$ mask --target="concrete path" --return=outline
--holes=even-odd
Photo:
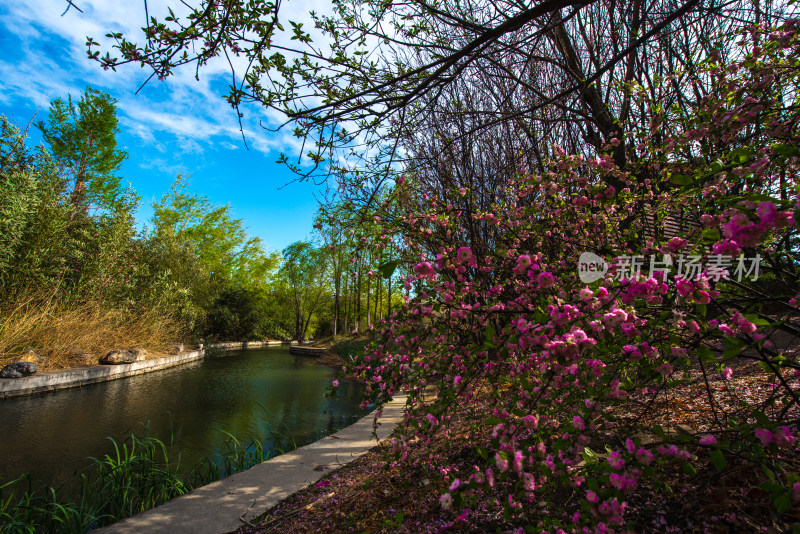
[[[357,422],[321,440],[259,464],[250,469],[200,488],[157,507],[94,532],[105,534],[181,533],[192,534],[218,534],[236,529],[243,524],[239,518],[251,519],[287,497],[319,479],[333,470],[358,458],[377,444],[372,435],[373,413]],[[406,397],[398,395],[384,407],[377,433],[379,440],[385,439],[402,420]],[[326,465],[328,469],[315,470]]]

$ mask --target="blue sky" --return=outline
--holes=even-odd
[[[193,68],[186,68],[164,82],[152,81],[136,96],[135,91],[149,74],[133,64],[108,73],[86,58],[86,36],[105,44],[108,31],[122,31],[138,39],[145,17],[143,2],[135,0],[75,0],[84,13],[71,9],[63,16],[66,0],[2,0],[0,10],[0,112],[24,130],[33,117],[46,121],[49,102],[56,98],[77,97],[88,84],[117,98],[120,127],[118,145],[130,154],[119,173],[143,199],[137,218],[141,224],[151,217],[150,202],[166,193],[178,173],[190,176],[188,189],[207,197],[216,205],[229,204],[235,217],[243,219],[251,235],[261,237],[268,249],[277,250],[309,236],[318,204],[316,198],[324,194],[324,188],[310,183],[289,183],[294,177],[283,165],[274,163],[281,151],[296,156],[299,146],[288,130],[276,133],[263,130],[258,121],[273,126],[280,122],[280,115],[255,107],[245,110],[245,129],[249,150],[244,147],[236,115],[220,95],[226,94],[227,64],[211,63],[196,82]],[[28,130],[31,145],[42,142],[38,130],[32,126]],[[160,7],[150,3],[151,14]]]

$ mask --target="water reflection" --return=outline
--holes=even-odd
[[[253,438],[259,439],[268,447],[284,449],[291,444],[304,445],[352,423],[365,413],[359,409],[361,389],[359,384],[342,379],[336,399],[325,399],[323,395],[337,368],[314,364],[308,357],[294,356],[284,346],[227,353],[170,370],[32,397],[0,400],[0,480],[8,480],[26,472],[51,484],[59,484],[87,465],[86,457],[100,457],[114,450],[106,436],[121,440],[132,432],[141,433],[145,422],[150,421],[150,434],[165,440],[174,437],[173,451],[181,451],[181,467],[186,470],[205,457],[226,450],[227,431],[246,444]]]

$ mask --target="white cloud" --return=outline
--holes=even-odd
[[[226,59],[218,58],[202,69],[199,81],[195,80],[193,68],[178,69],[166,82],[151,81],[138,95],[134,94],[149,73],[132,65],[121,66],[116,72],[102,70],[99,64],[86,58],[85,38],[89,36],[103,44],[102,50],[110,49],[111,41],[103,36],[110,31],[122,32],[136,40],[145,22],[143,2],[86,0],[75,1],[83,13],[72,8],[63,16],[66,0],[6,0],[0,14],[0,24],[14,43],[14,52],[0,59],[0,104],[10,105],[13,99],[21,99],[34,108],[42,106],[41,116],[46,114],[47,104],[56,97],[76,96],[89,84],[113,94],[117,100],[121,125],[149,146],[163,152],[164,146],[158,140],[165,134],[172,136],[179,147],[191,154],[201,153],[204,144],[212,141],[242,146],[241,134],[235,113],[214,88],[231,78]],[[256,106],[245,107],[244,126],[248,147],[272,156],[276,152],[298,151],[301,143],[288,132],[268,132],[259,127],[259,120],[270,126],[278,125],[282,119],[281,113]],[[162,17],[166,13],[165,4],[150,2],[151,15]],[[326,3],[315,2],[308,4],[308,9],[325,9]],[[238,71],[244,68],[243,58],[231,58]],[[311,26],[306,14],[301,19]],[[306,9],[299,9],[296,13],[305,13]]]

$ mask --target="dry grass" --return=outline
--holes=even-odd
[[[97,359],[111,349],[141,347],[148,351],[148,358],[164,352],[165,344],[182,340],[186,336],[178,322],[155,310],[144,310],[134,313],[94,301],[65,303],[60,301],[52,294],[43,296],[27,294],[15,297],[0,305],[0,366],[12,362],[21,351],[31,347],[47,360],[39,366],[44,370],[51,370],[97,364]]]

